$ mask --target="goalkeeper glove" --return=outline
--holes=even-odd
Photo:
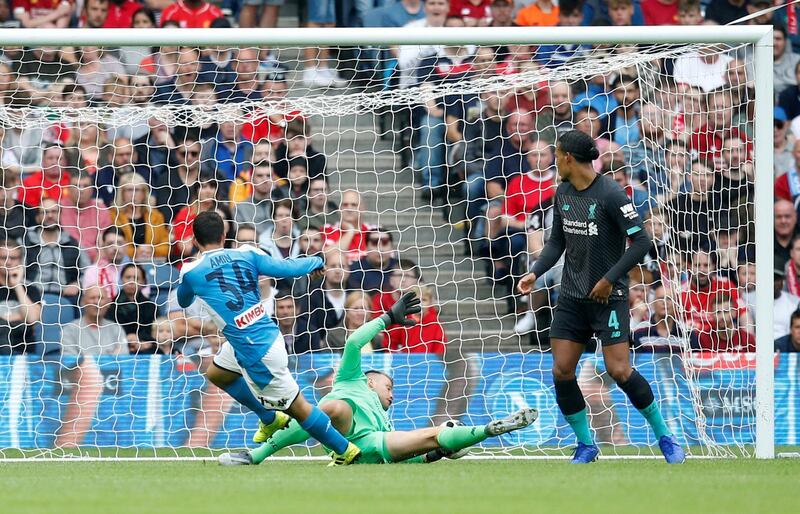
[[[414,292],[408,292],[403,295],[382,317],[387,327],[393,324],[398,324],[409,327],[414,325],[416,321],[405,317],[412,314],[417,314],[421,312],[420,300]]]

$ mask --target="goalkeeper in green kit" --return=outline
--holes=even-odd
[[[454,426],[425,428],[411,431],[394,431],[387,412],[393,401],[393,379],[384,373],[374,370],[363,372],[361,368],[361,348],[372,340],[376,334],[393,324],[412,326],[415,322],[405,316],[420,313],[420,302],[414,293],[405,293],[389,311],[356,330],[346,342],[340,366],[331,392],[320,401],[320,409],[328,414],[335,428],[362,450],[356,463],[432,462],[445,457],[453,458],[466,449],[486,439],[529,426],[537,419],[536,409],[525,408],[506,418],[493,421],[483,426]],[[284,429],[279,431],[258,448],[249,452],[225,453],[218,458],[221,465],[247,465],[258,464],[281,449],[306,441],[310,436],[295,420]]]

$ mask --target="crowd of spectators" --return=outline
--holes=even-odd
[[[425,284],[419,266],[399,255],[392,227],[375,226],[359,191],[331,191],[328,157],[311,142],[311,121],[298,111],[264,114],[255,111],[234,121],[167,124],[157,116],[114,127],[68,117],[36,130],[2,127],[0,222],[0,353],[60,352],[64,354],[178,353],[200,367],[219,345],[217,327],[202,311],[187,313],[178,307],[170,288],[182,264],[195,257],[191,225],[198,213],[214,209],[228,222],[228,246],[256,245],[276,259],[323,254],[327,266],[322,280],[265,281],[260,287],[292,353],[341,349],[348,333],[392,305],[402,291],[416,288],[424,304],[418,327],[392,329],[365,350],[444,353],[448,338],[439,319],[435,290]],[[554,45],[489,47],[402,46],[366,49],[352,70],[333,49],[308,49],[298,79],[313,87],[354,87],[338,71],[380,70],[380,88],[418,88],[422,94],[461,80],[538,71],[543,80],[534,87],[477,94],[450,93],[388,115],[408,123],[394,132],[398,141],[407,136],[420,199],[452,220],[455,205],[463,205],[465,253],[485,268],[495,296],[507,299],[509,311],[518,313],[517,333],[541,332],[558,293],[558,269],[539,279],[538,292],[528,299],[515,295],[515,280],[531,265],[547,240],[556,181],[553,148],[558,135],[573,128],[593,135],[602,155],[595,163],[598,173],[609,173],[627,192],[655,241],[631,287],[633,341],[637,347],[660,350],[682,345],[709,350],[753,350],[753,77],[747,48],[706,47],[679,58],[655,63],[659,87],[644,94],[634,71],[626,68],[577,80],[547,79],[548,70],[578,62],[589,54],[619,56],[637,49],[625,46]],[[286,98],[290,83],[278,52],[267,48],[4,48],[0,57],[1,96],[5,109],[114,107],[121,116],[149,105],[199,107]],[[723,24],[767,7],[767,1],[695,0],[538,0],[516,4],[507,0],[354,1],[346,12],[333,0],[309,1],[304,18],[310,27],[347,26],[415,27]],[[749,21],[775,24],[775,337],[780,351],[800,351],[794,329],[800,284],[797,208],[800,197],[800,54],[794,6]],[[275,27],[282,0],[209,3],[202,0],[88,0],[77,4],[66,0],[41,3],[14,2],[3,23],[25,27]],[[72,314],[55,344],[43,344],[43,326],[52,323],[52,306]]]

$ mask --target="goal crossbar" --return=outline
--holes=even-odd
[[[505,44],[565,44],[574,43],[601,44],[732,43],[757,43],[768,36],[771,46],[772,27],[762,26],[688,27],[658,26],[654,27],[548,27],[534,28],[522,27],[500,28],[486,27],[454,28],[329,28],[322,31],[308,28],[246,29],[186,29],[174,30],[152,29],[49,29],[45,31],[31,31],[12,29],[0,29],[0,42],[5,46],[140,46],[149,44],[210,46],[215,45],[322,46],[349,45],[415,45],[426,44],[459,45],[463,44],[482,45]]]

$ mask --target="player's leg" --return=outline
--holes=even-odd
[[[250,452],[250,461],[245,463],[260,464],[264,460],[283,448],[302,443],[311,437],[300,425],[297,421],[293,420],[286,429],[278,432],[258,448]],[[345,435],[349,432],[353,416],[352,409],[348,403],[342,400],[330,400],[323,403],[318,407],[329,416],[333,425],[341,434]]]
[[[288,368],[288,357],[282,336],[278,336],[270,348],[260,361],[242,369],[243,377],[249,387],[262,403],[283,411],[296,420],[303,429],[325,446],[333,450],[333,465],[346,465],[352,463],[360,454],[358,447],[349,442],[332,426],[330,418],[318,408],[308,403],[300,392],[298,385]]]
[[[553,359],[553,378],[557,404],[568,423],[576,435],[578,442],[572,462],[577,463],[591,462],[597,458],[599,450],[594,443],[589,424],[585,400],[577,381],[576,372],[578,362],[592,334],[591,324],[586,312],[587,304],[561,295],[554,313],[550,334]]]
[[[270,426],[276,419],[275,411],[265,407],[253,393],[242,375],[240,367],[234,356],[232,345],[226,342],[222,346],[207,370],[206,376],[213,384],[222,389],[229,395],[258,415],[262,424]]]
[[[247,465],[258,465],[272,455],[287,447],[303,443],[311,437],[299,424],[296,420],[291,420],[286,428],[277,432],[259,447],[251,451],[246,451],[227,453],[220,455],[218,459],[219,463],[224,466]]]
[[[577,364],[586,344],[566,339],[551,339],[551,348],[554,360],[553,371],[554,385],[557,403],[563,415],[575,434],[578,442],[571,462],[575,464],[585,464],[595,461],[599,454],[599,449],[594,442],[590,427],[585,399],[577,381],[576,372]]]
[[[345,439],[334,427],[329,417],[320,408],[310,405],[298,390],[297,396],[285,412],[296,419],[304,430],[322,444],[333,451],[334,465],[344,465],[349,464],[356,460],[360,454],[359,448]]]
[[[563,415],[575,433],[579,442],[588,445],[593,445],[593,440],[589,426],[585,400],[577,381],[576,373],[577,365],[585,348],[584,344],[575,341],[563,339],[551,339],[551,348],[553,356],[553,378],[557,403]]]
[[[626,393],[632,404],[645,418],[651,426],[656,436],[659,440],[659,445],[668,463],[682,463],[685,459],[685,454],[666,424],[655,399],[650,385],[646,379],[633,368],[630,363],[630,353],[628,341],[629,313],[627,301],[610,302],[602,311],[602,317],[608,319],[607,323],[609,331],[600,332],[605,366],[608,373],[621,389]]]
[[[390,462],[401,462],[439,448],[441,447],[438,438],[441,428],[438,426],[410,431],[398,431],[388,432],[384,434],[384,441],[385,451]],[[475,444],[486,438],[485,436],[474,443]]]
[[[319,407],[331,420],[332,425],[344,436],[346,437],[350,431],[353,419],[353,410],[351,406],[347,401],[336,399],[332,399],[320,403]]]
[[[438,449],[445,450],[445,455],[452,454],[475,445],[490,437],[494,437],[529,426],[537,419],[538,413],[535,409],[525,408],[505,418],[492,421],[486,425],[476,426],[446,426],[434,427],[409,431],[397,431],[385,433],[384,439],[387,453],[391,462],[400,462]]]

